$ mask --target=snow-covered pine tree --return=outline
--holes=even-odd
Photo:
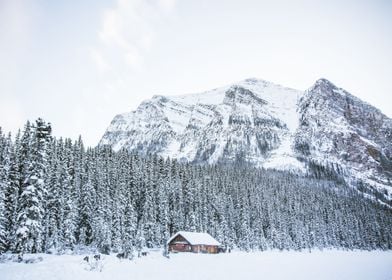
[[[22,187],[22,192],[19,199],[19,205],[17,221],[16,239],[16,251],[22,255],[27,252],[35,253],[42,251],[43,239],[42,233],[43,229],[42,222],[44,214],[43,202],[46,191],[44,182],[47,166],[47,145],[51,138],[51,126],[41,119],[38,119],[32,131],[26,129],[22,140],[27,141],[21,144],[31,147],[28,153],[26,174],[24,174],[24,181]]]
[[[45,204],[44,228],[44,242],[45,251],[55,251],[59,249],[60,245],[61,226],[62,222],[61,203],[62,196],[61,165],[60,151],[62,148],[62,138],[51,143],[50,155],[48,161],[48,165],[46,177],[47,177],[45,182],[48,193],[44,202]]]
[[[82,187],[85,183],[87,179],[86,172],[86,154],[81,136],[79,136],[78,140],[74,142],[72,148],[73,162],[71,163],[72,169],[71,173],[72,177],[71,179],[72,185],[70,197],[74,204],[75,210],[74,208],[75,215],[74,219],[75,237],[75,244],[82,243],[80,238],[82,225],[81,219],[82,207]]]
[[[138,257],[142,256],[141,255],[142,250],[146,247],[146,243],[145,234],[142,226],[140,225],[139,225],[136,230],[135,243],[135,247],[137,254]]]
[[[6,193],[9,188],[10,183],[9,182],[9,177],[11,166],[11,158],[10,160],[11,152],[11,135],[7,138],[3,133],[0,126],[0,254],[4,252],[8,247],[8,243],[7,239],[9,234],[7,226],[9,217],[7,216],[6,205]]]
[[[94,214],[96,203],[96,194],[92,179],[93,175],[92,171],[88,170],[86,183],[82,185],[81,192],[80,205],[79,216],[80,214],[79,221],[79,243],[82,245],[90,245],[94,241],[93,230],[93,222]]]
[[[166,180],[168,179],[163,177],[160,181],[158,189],[158,200],[157,213],[158,217],[157,218],[158,244],[166,244],[166,243],[170,236],[169,235],[169,209],[168,188],[169,184]]]
[[[113,162],[113,170],[114,176],[116,183],[116,187],[112,189],[111,201],[110,202],[112,211],[111,226],[111,237],[112,251],[117,252],[121,252],[122,250],[125,233],[125,212],[127,201],[127,197],[130,193],[129,189],[128,180],[129,178],[128,173],[131,168],[129,158],[123,150],[118,153],[118,161]]]
[[[6,231],[6,225],[7,221],[5,215],[5,204],[4,185],[0,183],[0,254],[6,251],[7,247],[7,237],[8,235]]]
[[[20,158],[21,142],[21,133],[18,129],[14,142],[11,146],[10,154],[11,164],[8,179],[8,183],[5,190],[5,210],[4,214],[7,221],[6,225],[7,239],[7,244],[8,249],[14,249],[16,242],[16,224],[18,207],[18,203],[21,187],[22,179],[21,179],[23,167],[23,158]],[[9,141],[11,144],[11,136],[9,133]]]
[[[112,223],[112,210],[110,198],[110,186],[116,185],[113,179],[113,175],[112,174],[113,170],[111,158],[111,150],[106,147],[101,147],[96,150],[95,158],[96,164],[96,173],[94,177],[96,178],[96,203],[94,206],[94,213],[92,226],[95,243],[100,252],[106,254],[110,253],[111,243],[111,229],[110,227]]]
[[[144,241],[144,237],[139,233],[136,237],[137,231],[137,219],[136,214],[133,207],[130,199],[127,199],[124,215],[124,234],[123,238],[122,247],[123,252],[127,258],[132,259],[134,258],[136,249],[140,252],[145,245]]]
[[[153,161],[149,161],[147,165],[146,172],[146,183],[144,193],[144,203],[142,213],[142,217],[140,222],[143,228],[142,233],[143,231],[146,244],[148,248],[152,248],[157,245],[156,228],[157,218],[156,205],[157,207],[156,194],[156,178],[154,170],[155,166],[153,165]]]
[[[63,183],[63,190],[62,207],[63,221],[61,225],[61,240],[62,250],[72,250],[76,243],[76,239],[75,235],[77,224],[77,210],[75,189],[73,180],[74,172],[74,166],[73,168],[74,159],[72,143],[70,139],[66,139],[64,144],[63,155],[63,162],[64,160],[62,171],[63,172],[61,176]]]

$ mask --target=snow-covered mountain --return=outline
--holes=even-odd
[[[310,89],[303,91],[288,88],[262,80],[251,78],[237,83],[201,93],[176,96],[156,96],[141,103],[137,110],[118,115],[114,118],[101,140],[99,145],[110,145],[115,151],[124,148],[142,153],[156,153],[164,157],[176,158],[181,161],[204,163],[228,163],[239,162],[248,163],[260,167],[313,173],[318,176],[331,176],[343,178],[351,184],[366,189],[367,193],[386,199],[392,199],[391,175],[392,171],[392,120],[383,114],[379,110],[357,98],[325,79],[318,80]]]

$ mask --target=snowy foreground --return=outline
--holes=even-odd
[[[392,251],[385,252],[381,251],[333,251],[295,252],[257,252],[253,253],[233,252],[229,254],[209,255],[187,253],[179,254],[173,254],[167,259],[157,252],[153,252],[148,255],[135,261],[119,260],[114,255],[105,257],[99,262],[89,265],[82,260],[85,255],[39,255],[43,260],[37,263],[31,264],[11,262],[0,263],[0,280],[15,280],[24,279],[35,280],[70,279],[74,280],[83,279],[92,279],[96,280],[103,279],[117,280],[126,279],[168,279],[172,280],[183,279],[226,279],[319,279],[369,279],[374,280],[381,279],[385,280],[392,279]]]

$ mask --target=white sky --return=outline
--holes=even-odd
[[[203,91],[250,77],[260,78],[301,90],[309,88],[318,78],[323,77],[379,108],[391,118],[392,114],[392,1],[384,0],[353,1],[347,0],[305,1],[219,0],[87,0],[83,1],[19,0],[0,0],[0,125],[4,130],[13,132],[22,127],[27,119],[33,120],[40,116],[53,123],[54,135],[75,138],[81,134],[86,144],[96,145],[115,114],[134,110],[139,103],[155,94],[169,95]]]

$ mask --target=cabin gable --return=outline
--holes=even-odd
[[[192,245],[181,235],[179,234],[169,242],[169,251],[172,252],[191,252],[192,250]]]
[[[171,244],[178,243],[186,243],[190,245],[188,241],[180,234],[178,235],[170,242]]]

